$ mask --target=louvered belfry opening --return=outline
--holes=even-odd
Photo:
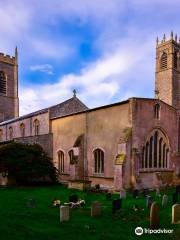
[[[164,52],[161,57],[160,64],[160,69],[163,70],[167,68],[167,53]]]
[[[6,77],[3,71],[0,71],[0,94],[5,94],[6,95],[7,94],[7,90]]]

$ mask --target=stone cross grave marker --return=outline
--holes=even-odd
[[[162,207],[166,207],[168,203],[168,196],[165,194],[164,193],[162,200]]]
[[[69,209],[69,206],[60,206],[60,222],[69,221],[70,216],[69,211],[70,213]]]
[[[172,206],[172,223],[175,224],[180,224],[180,204],[176,204]]]
[[[124,190],[120,190],[120,199],[125,199],[126,197],[126,191]]]
[[[116,211],[121,209],[122,203],[122,199],[115,199],[117,200],[113,200],[112,203],[112,213],[114,214]]]
[[[160,208],[158,204],[159,203],[154,202],[151,206],[150,213],[150,228],[153,229],[158,229],[160,226]]]
[[[98,201],[94,201],[91,206],[91,215],[92,217],[101,216],[102,208],[101,203]]]

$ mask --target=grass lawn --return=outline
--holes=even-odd
[[[120,239],[124,240],[139,239],[147,239],[180,240],[180,225],[171,225],[171,195],[169,195],[169,206],[165,209],[161,208],[161,228],[174,229],[174,234],[144,234],[140,236],[135,236],[134,229],[138,226],[145,228],[149,228],[149,210],[145,208],[146,201],[144,197],[140,197],[139,199],[133,199],[129,193],[128,196],[122,203],[122,210],[113,216],[111,210],[111,201],[107,201],[104,194],[87,193],[74,190],[70,190],[60,186],[52,186],[54,187],[4,188],[0,188],[0,240],[84,240],[92,239],[97,240],[113,240]],[[59,208],[50,208],[53,199],[56,198],[64,202],[68,201],[68,196],[73,193],[77,193],[80,198],[85,199],[86,203],[85,208],[71,209],[71,218],[69,222],[59,223]],[[101,201],[103,206],[103,212],[101,217],[93,218],[90,215],[90,210],[91,202],[97,200]],[[36,200],[36,208],[27,208],[27,201],[32,198]],[[132,208],[135,203],[146,210],[135,212]],[[161,204],[161,198],[153,197]],[[113,195],[114,199],[118,198],[118,195]],[[172,190],[169,190],[168,194],[172,193]],[[155,196],[153,192],[151,196]]]

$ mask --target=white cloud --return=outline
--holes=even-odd
[[[30,66],[30,70],[36,72],[37,71],[46,73],[52,75],[53,73],[53,66],[49,64],[44,64],[42,65],[34,65]]]
[[[36,85],[32,86],[32,88],[24,88],[20,90],[20,98],[21,114],[47,107],[60,102],[72,96],[72,90],[77,88],[78,92],[77,96],[91,107],[108,104],[116,94],[119,94],[119,91],[122,90],[123,86],[126,82],[128,78],[124,78],[127,72],[134,68],[137,63],[142,61],[143,54],[147,54],[148,50],[147,45],[145,44],[138,49],[135,49],[139,51],[139,55],[134,55],[133,44],[131,47],[123,49],[124,48],[117,48],[116,51],[107,54],[94,62],[90,63],[86,66],[82,68],[79,74],[69,74],[65,75],[59,79],[56,83],[52,84],[48,84],[40,86]],[[123,91],[122,97],[126,95]],[[118,99],[121,99],[120,95]]]

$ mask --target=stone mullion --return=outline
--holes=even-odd
[[[157,140],[157,168],[159,168],[159,143],[160,137],[158,135]]]

